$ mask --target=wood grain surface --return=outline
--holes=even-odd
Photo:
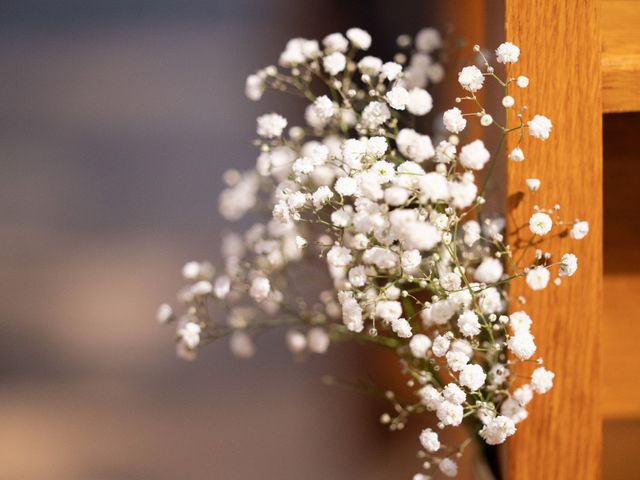
[[[533,332],[546,367],[556,372],[555,387],[549,394],[536,397],[530,406],[530,417],[519,426],[519,431],[508,444],[507,473],[509,479],[523,480],[536,479],[595,479],[600,477],[601,440],[599,330],[602,296],[602,110],[600,46],[599,0],[557,2],[549,0],[507,0],[505,7],[505,38],[520,46],[522,54],[516,69],[530,77],[530,88],[521,91],[517,100],[528,105],[531,114],[540,113],[552,119],[554,125],[551,137],[546,143],[528,137],[522,146],[528,159],[521,163],[509,162],[507,176],[509,199],[508,231],[510,244],[517,244],[517,227],[527,222],[534,204],[549,208],[558,202],[562,207],[562,216],[569,220],[579,217],[590,222],[591,234],[580,242],[557,237],[548,240],[544,247],[557,259],[565,252],[574,252],[579,258],[580,272],[557,287],[551,285],[542,292],[532,292],[520,281],[512,289],[512,296],[527,295],[526,309],[534,320]],[[516,195],[523,190],[525,179],[534,177],[542,179],[542,190],[534,197]]]
[[[603,0],[601,17],[602,31],[603,108],[605,112],[621,112],[640,111],[640,1],[636,0]]]

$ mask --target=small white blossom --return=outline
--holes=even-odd
[[[287,120],[279,114],[272,113],[260,116],[257,120],[257,134],[265,138],[274,138],[280,136],[287,125]]]
[[[436,146],[435,153],[435,157],[434,162],[440,163],[447,164],[454,160],[456,153],[456,146],[451,143],[447,141],[442,141]]]
[[[516,83],[519,88],[527,88],[527,87],[529,84],[529,79],[525,76],[521,76],[523,75],[519,76],[518,76],[516,80]]]
[[[384,198],[387,203],[391,206],[400,206],[407,202],[410,196],[410,191],[405,188],[401,187],[395,187],[393,186],[386,189],[384,193]]]
[[[379,136],[375,136],[367,139],[366,146],[366,155],[376,158],[382,158],[386,152],[388,147],[388,143],[385,137]]]
[[[509,315],[509,323],[515,334],[522,333],[528,333],[532,324],[532,320],[526,312],[522,311],[518,311]]]
[[[449,193],[452,199],[452,203],[456,208],[463,209],[472,205],[476,198],[478,188],[476,184],[472,182],[466,182],[449,182]]]
[[[352,257],[351,252],[348,248],[337,245],[334,245],[327,254],[327,263],[333,267],[344,267],[348,265],[352,261]]]
[[[531,192],[535,192],[539,190],[541,183],[540,179],[534,178],[529,178],[531,179],[526,179],[526,184],[528,188]]]
[[[526,278],[526,282],[529,287],[533,290],[541,290],[547,287],[550,276],[549,270],[546,267],[538,266],[533,268],[527,273]]]
[[[427,67],[426,72],[429,80],[434,84],[440,83],[444,79],[445,71],[443,65],[439,63],[433,63]]]
[[[306,336],[302,333],[298,331],[294,330],[289,330],[286,335],[286,342],[288,347],[291,352],[295,354],[299,354],[303,352],[307,347],[307,340]]]
[[[174,315],[172,307],[168,304],[164,303],[158,307],[156,315],[156,319],[158,323],[163,324],[168,323],[172,319]]]
[[[364,327],[362,316],[362,309],[356,300],[352,298],[346,298],[342,303],[342,312],[343,322],[351,332],[361,332]]]
[[[366,154],[368,142],[357,139],[347,139],[342,146],[342,156],[345,163],[353,170],[359,170],[362,166],[362,161]]]
[[[532,400],[533,396],[533,391],[530,385],[526,384],[513,391],[512,398],[518,402],[521,406],[525,406]]]
[[[478,303],[483,313],[488,314],[495,313],[499,311],[502,307],[502,299],[500,293],[496,287],[492,287],[482,290],[478,296]]]
[[[519,331],[507,341],[507,347],[521,360],[528,360],[536,352],[536,347],[533,336],[527,331]]]
[[[353,46],[359,49],[363,50],[367,50],[371,45],[372,39],[369,33],[362,29],[358,28],[351,28],[346,31],[346,36],[351,42]]]
[[[474,220],[470,220],[463,225],[464,237],[464,241],[467,246],[471,246],[480,239],[481,232],[481,228],[478,222]]]
[[[402,308],[400,302],[396,301],[381,301],[377,303],[375,311],[376,312],[376,316],[389,323],[400,318],[402,314]]]
[[[476,364],[467,364],[462,370],[459,377],[459,381],[460,385],[468,388],[472,391],[475,391],[481,388],[484,384],[486,379],[486,375],[483,369],[480,365]]]
[[[295,38],[288,41],[284,51],[280,54],[279,62],[282,66],[291,67],[304,63],[306,60],[314,58],[320,54],[318,42],[315,40],[309,40],[301,38]]]
[[[253,299],[257,302],[261,302],[265,300],[268,296],[270,292],[271,288],[270,282],[267,278],[258,276],[252,282],[250,289],[250,294]]]
[[[456,107],[454,107],[444,112],[443,117],[443,122],[445,127],[449,132],[457,134],[463,131],[468,121],[464,118],[460,109]]]
[[[458,76],[458,80],[461,86],[466,90],[471,92],[475,92],[481,89],[483,85],[484,81],[484,76],[481,71],[475,66],[468,66],[463,68],[460,72]]]
[[[421,317],[425,326],[438,325],[444,325],[456,312],[460,306],[457,302],[448,299],[446,300],[440,300],[434,303],[430,306],[421,311]],[[449,344],[446,342],[446,346],[443,352],[439,356],[444,355]],[[448,340],[448,338],[443,336],[442,339]],[[443,342],[442,346],[445,346]]]
[[[200,273],[200,264],[197,262],[186,262],[182,268],[182,276],[188,280],[195,280]]]
[[[439,31],[434,28],[422,28],[418,33],[415,38],[415,45],[416,49],[422,52],[426,53],[430,53],[437,49],[441,48],[442,44],[442,38]]]
[[[385,184],[389,182],[394,178],[396,174],[395,167],[393,163],[382,160],[373,164],[370,171],[374,173],[376,181],[380,184]]]
[[[533,371],[531,382],[531,387],[533,391],[540,394],[544,394],[552,388],[555,375],[553,372],[549,371],[542,367],[540,367]]]
[[[514,98],[512,96],[506,95],[508,96],[503,97],[502,102],[503,107],[508,108],[510,108],[514,106],[515,102]]]
[[[390,112],[386,104],[378,101],[372,101],[363,109],[362,118],[363,125],[367,128],[372,129],[378,128],[391,118]]]
[[[421,432],[420,437],[420,442],[424,449],[429,452],[433,453],[439,450],[441,445],[438,436],[438,434],[429,428],[427,428]]]
[[[446,476],[451,478],[456,477],[458,472],[458,468],[456,462],[449,458],[445,458],[440,461],[439,466],[440,471]]]
[[[574,223],[569,233],[570,237],[574,239],[579,240],[583,239],[588,234],[589,230],[589,223],[586,221],[579,221]]]
[[[427,410],[431,411],[435,411],[443,400],[441,393],[437,389],[431,385],[426,385],[420,389],[417,393],[420,398],[421,402],[426,406]]]
[[[419,188],[424,198],[429,201],[435,202],[447,199],[449,198],[449,189],[446,177],[436,172],[430,172],[418,178],[419,180]]]
[[[494,283],[500,280],[503,274],[504,269],[501,261],[496,258],[486,257],[476,269],[474,273],[474,278],[480,282],[489,283]]]
[[[345,69],[346,65],[346,59],[345,55],[337,51],[336,51],[328,55],[323,58],[323,67],[326,72],[330,75],[334,76],[341,72]]]
[[[390,81],[394,81],[399,76],[402,71],[402,67],[400,64],[393,62],[387,62],[382,65],[381,70],[381,76],[386,79]]]
[[[348,48],[349,43],[347,39],[340,33],[333,33],[326,36],[322,41],[323,45],[327,51],[346,52]]]
[[[463,369],[468,363],[470,359],[468,355],[464,352],[460,351],[450,350],[446,355],[447,364],[452,371],[457,372]]]
[[[509,155],[509,159],[516,162],[520,162],[524,160],[525,158],[524,153],[521,148],[517,147],[511,151]]]
[[[362,258],[365,263],[374,265],[381,269],[391,269],[396,267],[399,263],[399,258],[397,254],[387,249],[380,247],[372,247],[365,251]]]
[[[312,195],[312,201],[314,208],[319,209],[329,201],[334,195],[330,188],[326,186],[320,186]]]
[[[536,235],[545,235],[550,232],[553,224],[551,217],[547,214],[542,212],[537,212],[530,217],[529,224],[530,231]]]
[[[514,421],[506,416],[500,415],[491,420],[478,432],[488,445],[497,445],[505,442],[507,438],[515,433],[516,429]]]
[[[186,263],[183,267],[181,272],[183,277],[187,280],[209,280],[212,278],[215,271],[214,267],[208,262],[203,262],[191,261]]]
[[[511,419],[516,424],[526,419],[528,415],[527,409],[521,405],[513,398],[509,398],[503,402],[500,409],[500,413],[505,416]]]
[[[494,365],[490,371],[491,384],[495,386],[501,385],[508,379],[509,375],[509,370],[507,366],[501,363]]]
[[[350,177],[342,177],[338,178],[334,187],[337,193],[343,196],[350,196],[355,195],[358,191],[358,183],[354,178]]]
[[[195,349],[199,345],[200,341],[201,329],[200,325],[194,322],[188,322],[181,326],[177,333],[178,336],[186,347],[191,350]]]
[[[477,335],[480,333],[481,327],[479,322],[478,315],[472,311],[468,310],[460,315],[457,323],[461,333],[467,337],[472,337]]]
[[[229,342],[229,346],[232,354],[239,358],[248,358],[252,357],[255,353],[255,347],[251,338],[246,332],[238,330],[233,333],[230,338]]]
[[[445,400],[456,404],[461,405],[465,402],[467,396],[465,392],[455,383],[450,383],[442,390],[442,395]]]
[[[448,401],[444,400],[437,407],[436,414],[439,420],[446,426],[457,426],[462,423],[463,415],[463,409],[462,405]]]
[[[253,74],[247,77],[245,84],[245,94],[250,100],[257,101],[261,98],[264,92],[265,88],[264,82],[260,76]]]
[[[360,265],[350,269],[348,275],[348,279],[352,286],[357,287],[361,287],[365,285],[367,281],[367,275],[366,270],[364,266]]]
[[[219,299],[224,299],[229,294],[231,286],[231,282],[229,277],[226,274],[217,278],[216,279],[213,286],[213,292],[215,296]]]
[[[407,103],[409,100],[409,95],[408,91],[404,88],[400,86],[396,86],[387,92],[388,93],[384,96],[391,107],[397,110],[405,110]]]
[[[316,98],[316,99],[313,103],[313,107],[318,117],[326,121],[331,118],[336,114],[336,107],[332,101],[327,95],[323,95]]]
[[[480,140],[475,140],[461,148],[459,157],[460,159],[460,163],[466,168],[477,170],[481,170],[489,160],[491,155],[485,147],[483,142]]]
[[[309,350],[314,353],[323,354],[328,350],[330,343],[330,337],[324,329],[320,327],[312,327],[307,333],[307,342]]]
[[[396,139],[396,142],[401,153],[408,158],[417,162],[421,162],[433,157],[435,153],[430,137],[426,135],[422,135],[411,129],[405,128],[400,131]]]
[[[423,251],[429,251],[436,247],[441,240],[442,236],[436,227],[429,223],[417,221],[415,222],[411,222],[398,229],[401,233],[403,246],[409,249],[417,249]]]
[[[293,164],[292,169],[297,176],[305,175],[310,173],[314,170],[316,165],[314,164],[313,160],[307,157],[303,157],[296,160]]]
[[[295,241],[296,245],[299,249],[303,249],[304,248],[308,245],[308,241],[303,237],[299,235],[298,235],[295,237]]]
[[[480,120],[481,125],[484,126],[488,126],[492,124],[493,122],[493,118],[492,116],[488,114],[483,114]]]
[[[401,263],[403,270],[410,273],[416,271],[421,264],[422,258],[419,250],[415,249],[404,251],[401,255]]]
[[[382,67],[382,60],[377,57],[371,56],[364,56],[358,63],[358,68],[363,75],[373,76],[377,75]]]
[[[399,318],[391,322],[392,330],[401,338],[411,338],[413,334],[412,333],[412,329],[410,324],[407,320],[403,318]]]
[[[413,88],[408,93],[408,99],[406,103],[406,107],[409,113],[418,116],[425,115],[431,111],[433,107],[433,100],[430,94],[426,90],[419,88]]]
[[[450,346],[450,341],[448,337],[442,335],[438,335],[433,341],[432,347],[432,351],[436,357],[440,357],[444,356],[448,350]]]
[[[409,346],[413,356],[417,358],[426,358],[427,355],[432,343],[429,337],[425,335],[421,334],[415,334],[411,339]]]
[[[517,46],[510,42],[505,42],[500,45],[496,50],[496,60],[500,63],[506,64],[507,63],[516,63],[520,54],[520,50]]]
[[[445,290],[451,291],[455,290],[459,290],[462,284],[462,280],[459,274],[455,272],[445,272],[440,278],[440,286]]]
[[[568,253],[561,257],[560,265],[560,269],[559,276],[571,276],[577,271],[578,265],[578,259],[574,254]]]
[[[549,138],[552,127],[551,121],[546,117],[542,115],[535,115],[528,123],[528,129],[530,135],[541,140],[545,140]]]

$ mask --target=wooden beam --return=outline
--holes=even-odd
[[[640,3],[636,0],[603,1],[601,22],[602,26],[602,54],[603,88],[603,108],[605,112],[621,112],[640,111]]]
[[[509,196],[508,232],[512,232],[509,241],[514,246],[516,242],[516,228],[526,223],[535,204],[549,208],[558,202],[562,207],[562,216],[570,221],[577,217],[590,221],[591,231],[587,238],[579,242],[557,237],[547,240],[544,248],[556,258],[569,250],[579,256],[580,268],[577,274],[557,287],[551,285],[542,292],[532,292],[521,282],[516,282],[512,291],[513,298],[526,294],[526,309],[534,320],[533,332],[546,367],[556,372],[555,387],[549,394],[536,397],[530,406],[530,415],[508,445],[507,471],[509,479],[595,479],[600,477],[601,440],[599,330],[602,293],[602,109],[599,8],[601,0],[588,0],[559,2],[551,0],[505,0],[505,38],[520,46],[523,54],[515,69],[530,78],[530,87],[520,91],[518,101],[527,105],[531,114],[540,113],[552,119],[554,127],[550,140],[543,142],[527,137],[522,146],[528,159],[523,163],[509,163],[507,170],[507,185]],[[525,179],[534,177],[542,179],[542,188],[536,196],[516,194],[523,191]],[[509,147],[514,147],[517,139],[513,138]]]

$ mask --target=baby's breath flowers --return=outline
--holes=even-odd
[[[541,366],[525,375],[527,361],[538,363],[533,320],[522,309],[508,315],[510,282],[524,280],[533,291],[546,288],[551,278],[572,277],[578,268],[578,259],[570,252],[557,259],[540,249],[529,251],[554,229],[567,229],[572,240],[586,237],[589,223],[579,220],[569,223],[559,216],[560,207],[535,207],[528,224],[529,244],[516,259],[503,239],[504,220],[482,212],[484,186],[479,186],[475,176],[487,167],[486,179],[503,152],[490,152],[481,139],[460,138],[470,121],[499,131],[502,137],[530,135],[543,141],[550,137],[553,123],[540,113],[528,119],[526,107],[516,105],[512,90],[530,85],[527,76],[501,78],[485,58],[483,64],[464,66],[457,77],[462,92],[456,103],[441,116],[447,136],[431,136],[421,131],[416,120],[432,111],[434,102],[426,87],[443,79],[438,51],[445,45],[437,30],[423,29],[415,39],[402,35],[397,42],[406,50],[390,62],[362,53],[370,48],[372,38],[366,31],[354,27],[344,34],[334,33],[319,41],[297,38],[288,42],[277,66],[269,66],[248,77],[244,88],[250,100],[259,100],[267,89],[296,94],[306,102],[304,126],[293,126],[277,112],[258,116],[256,144],[260,150],[255,169],[246,172],[230,171],[223,176],[227,186],[219,198],[220,213],[231,222],[267,208],[267,218],[252,225],[242,234],[228,234],[221,245],[224,265],[219,275],[209,262],[187,262],[182,273],[188,284],[177,295],[185,313],[178,315],[165,303],[156,312],[159,323],[177,322],[177,346],[180,357],[192,359],[203,344],[228,336],[232,352],[241,358],[255,355],[254,334],[268,328],[284,327],[286,344],[295,356],[326,353],[332,342],[350,340],[371,342],[395,352],[416,396],[410,403],[401,402],[392,391],[385,394],[393,408],[380,419],[392,430],[403,429],[410,416],[433,413],[438,428],[422,430],[418,442],[425,472],[415,474],[414,479],[428,479],[435,469],[449,477],[457,475],[457,460],[470,441],[448,446],[439,435],[442,429],[467,424],[476,439],[490,445],[502,444],[528,415],[526,407],[534,394],[546,393],[553,385],[554,373]],[[475,93],[494,81],[505,89],[500,108],[516,111],[515,123],[508,126],[501,113],[484,107]],[[515,70],[521,49],[508,41],[497,48],[495,59]],[[525,152],[518,145],[506,156],[517,163],[525,160]],[[542,188],[540,179],[526,179],[530,195]]]

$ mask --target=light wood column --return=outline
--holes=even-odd
[[[527,105],[532,115],[538,113],[549,117],[554,124],[551,138],[545,142],[528,137],[522,146],[527,158],[523,163],[508,162],[507,185],[509,206],[508,225],[509,243],[515,246],[518,238],[517,227],[527,223],[534,204],[548,208],[559,202],[562,216],[569,221],[577,217],[590,221],[591,233],[582,241],[555,237],[546,241],[543,246],[556,260],[564,253],[573,251],[579,258],[578,273],[557,287],[551,284],[542,292],[532,292],[521,282],[516,282],[511,292],[514,298],[523,293],[527,298],[526,310],[534,320],[533,332],[546,367],[556,372],[555,387],[548,394],[536,397],[530,406],[530,417],[518,426],[519,431],[508,444],[507,478],[517,480],[542,479],[595,479],[600,477],[601,436],[599,343],[602,294],[602,95],[601,90],[599,1],[505,0],[505,38],[521,48],[522,54],[516,68],[531,79],[529,88],[521,90],[516,101]],[[542,179],[541,191],[535,195],[518,195],[525,189],[525,178]]]

